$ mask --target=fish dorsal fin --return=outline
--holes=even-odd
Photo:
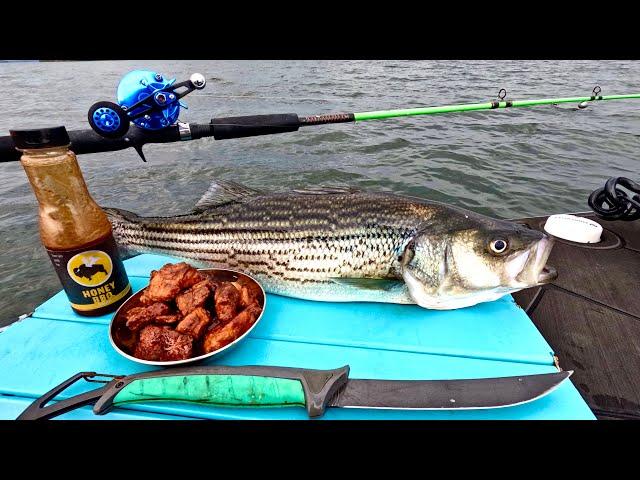
[[[344,186],[346,187],[328,187],[319,186],[317,187],[308,187],[299,189],[295,189],[292,191],[299,194],[312,195],[341,194],[352,194],[357,193],[362,191],[353,187]]]
[[[238,202],[254,196],[263,194],[259,190],[248,187],[232,181],[228,181],[214,180],[211,184],[209,188],[195,205],[194,211],[200,211],[226,203],[231,202]]]
[[[368,290],[391,291],[404,283],[397,279],[373,278],[331,278],[330,280],[335,283],[361,289]]]

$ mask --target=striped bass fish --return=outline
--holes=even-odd
[[[386,193],[374,193],[342,188],[295,190],[283,193],[264,193],[229,182],[215,182],[190,214],[168,217],[141,217],[125,210],[104,208],[113,226],[114,236],[124,257],[145,253],[165,254],[188,262],[197,267],[229,268],[247,273],[257,279],[269,293],[312,300],[340,302],[358,301],[415,304],[431,309],[455,309],[497,299],[512,292],[549,282],[556,276],[555,270],[545,267],[553,242],[542,233],[512,222],[494,219],[460,208],[436,202]]]

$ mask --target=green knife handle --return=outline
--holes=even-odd
[[[93,408],[95,414],[105,414],[114,407],[136,402],[163,401],[187,402],[218,407],[272,407],[305,406],[310,417],[323,415],[327,404],[339,388],[346,384],[350,367],[346,366],[333,370],[317,370],[282,367],[258,366],[226,367],[216,366],[190,367],[137,374],[113,380]]]

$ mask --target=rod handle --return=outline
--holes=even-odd
[[[210,124],[213,136],[217,140],[283,133],[297,131],[300,126],[300,121],[298,115],[294,113],[288,113],[286,114],[274,114],[215,118],[211,120]]]

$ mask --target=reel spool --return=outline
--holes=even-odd
[[[207,83],[203,75],[195,73],[186,81],[175,83],[175,79],[167,79],[159,73],[150,71],[135,70],[124,76],[117,87],[117,103],[102,101],[93,104],[88,113],[88,120],[92,129],[101,136],[108,138],[119,138],[126,134],[132,121],[137,127],[145,130],[156,131],[168,127],[177,123],[181,107],[187,109],[180,99],[195,90],[203,89]]]

